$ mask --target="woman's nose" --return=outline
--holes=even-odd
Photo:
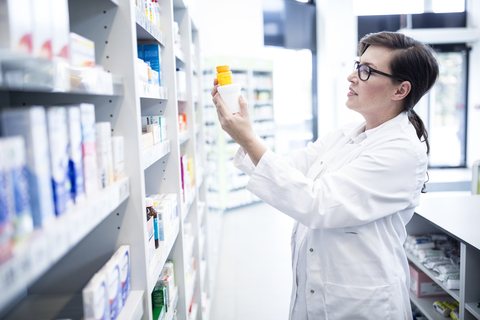
[[[353,70],[347,77],[347,79],[348,81],[353,83],[358,81],[358,75],[356,70]]]

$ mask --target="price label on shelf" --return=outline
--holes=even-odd
[[[119,201],[118,203],[119,205],[121,201],[122,203],[129,195],[129,190],[130,188],[129,183],[129,179],[125,179],[119,186]]]
[[[61,219],[66,217],[60,217],[58,223],[53,227],[48,228],[48,235],[47,233],[48,240],[48,244],[51,254],[52,261],[56,261],[62,257],[67,251],[69,247],[69,225],[67,219]]]
[[[50,250],[47,236],[43,231],[39,231],[32,236],[30,240],[30,259],[33,266],[31,270],[30,279],[34,280],[38,277],[49,267],[50,263],[50,256],[49,254]]]

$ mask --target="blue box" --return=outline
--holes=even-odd
[[[144,56],[143,45],[137,45],[138,58],[143,60],[144,58]]]
[[[4,136],[13,136],[18,135],[23,136],[25,140],[28,181],[29,186],[32,215],[35,227],[43,227],[55,218],[52,184],[51,180],[50,157],[48,142],[46,114],[44,107],[38,106],[32,107],[22,108],[7,109],[2,112],[2,131]]]
[[[161,56],[162,50],[160,45],[152,44],[148,44],[150,45],[143,45],[143,55],[144,59],[143,60],[150,63],[150,67],[154,70],[159,73],[159,85],[162,86],[162,75],[161,68],[162,60]]]

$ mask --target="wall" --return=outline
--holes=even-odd
[[[317,41],[318,53],[317,57],[318,69],[318,123],[319,137],[322,137],[330,131],[348,122],[357,121],[362,119],[360,115],[348,109],[345,105],[347,98],[349,84],[346,78],[353,71],[353,63],[357,54],[356,46],[357,40],[357,31],[356,18],[353,14],[353,0],[339,0],[335,1],[319,0],[317,3]]]
[[[263,20],[262,1],[256,0],[191,0],[192,10],[201,33],[201,41],[202,55],[207,56],[255,57],[261,54],[263,47]]]

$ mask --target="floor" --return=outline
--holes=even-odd
[[[292,278],[291,269],[291,262],[290,237],[293,220],[265,203],[257,203],[237,209],[226,211],[223,215],[222,230],[218,252],[218,262],[210,316],[210,320],[287,320],[288,316]]]

